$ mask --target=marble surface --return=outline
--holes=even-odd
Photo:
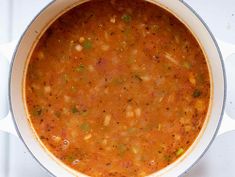
[[[235,131],[231,131],[217,136],[217,137],[209,150],[197,164],[185,174],[182,177],[235,177]],[[0,132],[0,177],[48,177],[50,176],[30,155],[20,140],[15,137],[15,136]],[[229,45],[235,44],[235,0],[185,0],[185,2],[192,6],[195,10],[205,21],[218,40],[226,42]],[[0,45],[3,43],[18,39],[30,21],[50,0],[42,0],[38,1],[26,0],[0,0],[0,10],[2,15],[0,17]],[[235,54],[225,58],[226,62],[225,62],[228,69],[227,73],[229,90],[226,111],[230,117],[235,118],[235,109],[233,100],[235,100],[235,94],[233,93],[235,89],[235,75],[233,75],[233,68],[235,68]]]

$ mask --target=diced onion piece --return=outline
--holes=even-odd
[[[128,105],[127,108],[128,111],[132,110],[132,106]]]
[[[188,125],[186,125],[185,127],[184,125],[184,129],[187,133],[188,132],[192,130],[192,126]]]
[[[85,136],[84,139],[85,140],[89,140],[92,136],[93,135],[89,134]]]
[[[107,87],[105,90],[104,88],[104,93],[107,94],[109,93],[109,89]]]
[[[109,40],[109,35],[107,31],[105,31],[104,34],[105,40]]]
[[[175,134],[174,139],[178,141],[182,138],[181,137],[179,134]]]
[[[109,45],[105,44],[101,46],[101,49],[104,51],[108,51],[110,47]]]
[[[119,63],[119,61],[118,57],[115,56],[111,58],[112,63],[115,64]]]
[[[139,176],[141,177],[145,177],[146,175],[146,173],[142,171],[142,172],[139,173]]]
[[[72,130],[70,134],[73,139],[76,139],[78,136],[78,130],[77,132],[75,128],[74,130]]]
[[[107,143],[107,139],[104,139],[102,142],[102,144],[106,145]]]
[[[132,147],[132,151],[135,155],[136,154],[139,152],[139,147],[135,146]]]
[[[63,111],[63,113],[67,115],[68,115],[69,111],[67,107],[66,109],[64,106]]]
[[[136,108],[135,111],[136,116],[139,117],[140,117],[141,113],[141,109],[140,108]]]
[[[53,135],[52,138],[53,141],[57,143],[61,141],[61,137],[59,136],[57,136]]]
[[[78,43],[75,47],[75,48],[78,52],[82,51],[83,47],[79,44]]]
[[[141,79],[144,81],[149,81],[150,79],[150,77],[148,76],[141,76]]]
[[[175,40],[178,45],[180,43],[180,39],[179,35],[175,35]]]
[[[180,119],[180,123],[186,125],[186,124],[190,124],[191,120],[191,118],[187,117],[181,117]]]
[[[116,21],[116,16],[112,16],[110,19],[111,24],[112,23],[115,23]]]
[[[79,159],[75,159],[72,163],[72,165],[75,165],[79,163],[81,161]]]
[[[127,110],[126,113],[126,117],[133,117],[134,116],[134,112],[132,110],[132,106],[128,105],[126,109]]]
[[[68,102],[66,103],[70,102],[71,99],[72,98],[66,95],[64,95],[64,98],[65,102]]]
[[[202,100],[196,100],[195,106],[196,108],[199,112],[203,112],[205,110],[206,106],[204,101]]]
[[[92,65],[88,65],[88,69],[91,73],[92,72],[94,71],[94,67]]]
[[[178,63],[175,59],[175,58],[172,57],[172,55],[166,52],[165,55],[166,59],[167,59],[173,63],[177,65],[178,65]]]
[[[159,131],[161,131],[162,127],[162,124],[158,124],[157,129]]]
[[[111,119],[111,115],[106,115],[104,119],[104,123],[103,124],[104,126],[108,126],[110,123]]]
[[[133,55],[135,55],[139,52],[138,51],[137,49],[133,49],[132,52]]]
[[[191,84],[195,85],[196,84],[196,80],[192,72],[191,74],[190,72],[189,76],[189,80]]]
[[[127,111],[126,113],[126,117],[133,117],[134,116],[134,112],[132,111]]]
[[[51,91],[51,87],[49,86],[45,86],[44,89],[45,94],[46,93],[50,93]]]
[[[175,100],[175,94],[173,93],[169,95],[168,98],[168,103],[173,103]]]
[[[164,97],[164,95],[160,97],[158,101],[159,103],[162,102],[162,101]]]
[[[80,44],[81,43],[85,41],[85,38],[84,37],[80,37],[79,40]]]

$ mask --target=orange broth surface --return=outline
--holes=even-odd
[[[133,1],[129,0],[107,1],[102,0],[85,3],[74,8],[55,21],[43,35],[34,49],[27,68],[25,87],[26,102],[31,122],[38,136],[49,151],[64,163],[76,170],[90,176],[97,177],[130,177],[147,176],[165,167],[173,162],[187,150],[197,137],[203,125],[208,109],[210,97],[210,84],[209,73],[205,57],[199,45],[193,35],[181,22],[168,12],[157,6],[140,0]]]

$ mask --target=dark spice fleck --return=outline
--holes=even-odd
[[[193,97],[197,98],[198,97],[201,95],[201,91],[197,89],[193,92]]]

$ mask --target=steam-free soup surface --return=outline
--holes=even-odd
[[[210,94],[210,84],[208,70],[205,58],[199,45],[188,29],[171,14],[157,6],[145,2],[124,0],[126,1],[92,1],[74,8],[57,20],[43,35],[34,50],[27,69],[25,90],[27,107],[32,124],[43,144],[60,160],[75,170],[94,177],[136,177],[149,175],[169,165],[182,155],[194,141],[202,127],[207,113]]]

